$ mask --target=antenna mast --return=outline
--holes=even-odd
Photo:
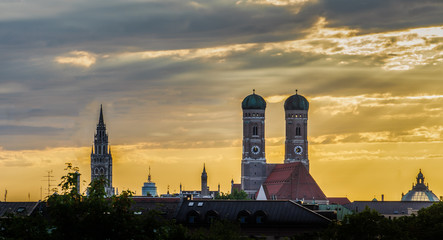
[[[52,174],[53,171],[51,169],[46,176],[42,176],[45,178],[48,178],[42,181],[47,181],[48,186],[47,191],[47,197],[49,198],[52,189],[51,188],[52,184],[51,186],[51,182],[56,181],[52,179],[54,176]]]

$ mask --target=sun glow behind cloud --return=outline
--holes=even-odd
[[[124,63],[147,59],[164,58],[170,58],[176,61],[183,61],[197,59],[216,59],[221,62],[229,58],[232,54],[251,51],[256,51],[262,53],[270,53],[274,55],[282,55],[297,52],[334,56],[338,55],[359,56],[368,56],[382,59],[381,67],[385,70],[409,70],[419,66],[432,64],[439,65],[443,63],[443,26],[419,28],[388,32],[368,34],[360,34],[357,29],[327,27],[327,22],[325,18],[320,18],[314,26],[307,31],[307,35],[302,39],[281,42],[261,43],[254,43],[227,45],[207,48],[149,51],[120,53],[115,54],[111,53],[102,55],[101,60]],[[97,58],[95,54],[82,51],[72,51],[68,55],[56,57],[55,61],[62,64],[69,64],[77,66],[89,67],[96,63]],[[347,64],[347,61],[341,61],[340,64]]]
[[[74,51],[70,52],[64,56],[59,56],[55,58],[55,62],[62,64],[66,64],[88,68],[94,64],[96,63],[96,56],[95,54],[84,51]]]

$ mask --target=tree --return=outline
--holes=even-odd
[[[248,196],[246,192],[242,191],[244,190],[238,191],[237,189],[233,189],[232,193],[228,194],[224,193],[219,194],[221,195],[216,196],[216,199],[223,199],[240,200],[248,200]]]

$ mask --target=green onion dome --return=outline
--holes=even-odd
[[[284,105],[284,109],[287,110],[308,110],[309,108],[309,103],[305,97],[296,93],[296,94],[291,96],[285,101]]]
[[[248,109],[258,109],[265,110],[266,106],[266,101],[259,95],[255,94],[255,89],[252,94],[244,98],[244,99],[242,102],[242,108],[243,110]]]

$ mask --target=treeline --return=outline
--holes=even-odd
[[[390,240],[419,240],[423,239],[430,240],[436,239],[440,240],[443,239],[443,202],[438,202],[429,207],[419,210],[417,215],[405,216],[392,219],[387,219],[374,210],[367,208],[362,212],[355,214],[346,216],[342,222],[335,222],[325,231],[316,236],[311,236],[311,239],[356,240],[383,239]]]
[[[247,239],[241,236],[239,226],[229,223],[217,222],[206,228],[191,230],[171,220],[163,218],[159,212],[151,211],[146,214],[136,215],[131,207],[133,202],[131,191],[123,191],[120,195],[106,198],[105,187],[106,179],[99,179],[91,183],[88,188],[88,196],[80,194],[78,187],[78,169],[69,164],[66,169],[68,172],[59,185],[62,193],[50,196],[47,200],[47,209],[41,213],[28,216],[13,215],[0,219],[0,239],[45,239],[74,239],[78,240],[89,239],[186,239],[192,240],[211,239]]]

